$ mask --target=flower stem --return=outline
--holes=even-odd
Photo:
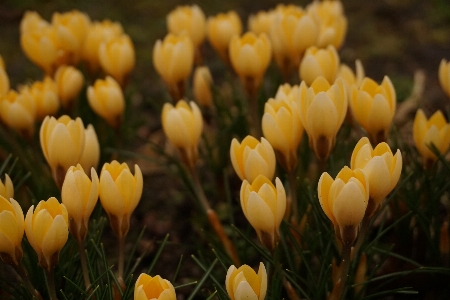
[[[361,227],[360,231],[359,231],[354,250],[355,256],[358,253],[363,243],[369,227],[371,219],[371,217],[365,216],[364,216]]]
[[[50,300],[57,300],[57,296],[56,292],[54,276],[54,269],[52,268],[48,269],[45,269],[45,273],[47,278],[49,293]]]
[[[85,243],[84,239],[82,239],[78,241],[79,252],[81,264],[83,275],[84,280],[86,288],[86,291],[88,291],[91,285],[90,281],[88,268],[87,263],[85,247]]]
[[[118,238],[119,246],[118,268],[118,280],[123,279],[124,267],[124,252],[125,236],[120,235]]]
[[[259,114],[259,110],[257,94],[258,88],[256,82],[254,78],[246,78],[244,84],[246,90],[248,94],[249,100],[249,105],[250,113],[251,121],[250,119],[251,128],[250,133],[258,140],[262,136],[261,121]]]
[[[344,297],[347,281],[350,263],[351,249],[351,243],[343,243],[342,254],[342,260],[340,269],[341,271],[339,282],[339,294],[338,292],[339,297],[336,299],[344,299]]]
[[[17,265],[12,265],[13,267],[22,279],[24,286],[28,289],[29,293],[33,296],[33,299],[42,299],[41,295],[40,294],[34,287],[29,279],[29,278],[25,269],[23,266],[22,262],[21,262]]]
[[[287,199],[288,199],[287,206],[287,217],[295,224],[297,224],[298,218],[298,205],[296,189],[296,169],[294,168],[295,169],[288,172],[289,185],[290,195]]]
[[[232,260],[235,266],[240,266],[241,264],[236,250],[232,241],[228,237],[225,232],[223,227],[215,211],[211,207],[205,195],[197,173],[195,167],[188,167],[191,175],[194,182],[195,191],[198,198],[207,216],[208,220],[213,228],[215,232],[225,249],[227,253]]]

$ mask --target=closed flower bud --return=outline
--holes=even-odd
[[[247,32],[242,37],[236,36],[233,37],[230,42],[229,49],[230,60],[234,70],[236,71],[247,90],[252,89],[256,90],[260,85],[264,74],[271,60],[272,52],[271,44],[266,34],[263,33],[258,36],[251,32]]]
[[[116,235],[120,238],[125,237],[128,232],[130,225],[130,221],[131,215],[140,201],[143,187],[143,179],[141,171],[138,165],[135,165],[135,175],[133,176],[126,162],[121,164],[115,160],[110,163],[104,163],[100,176],[100,181],[99,192],[101,204],[109,217],[111,226]]]
[[[33,204],[26,214],[25,223],[25,230],[28,241],[38,255],[39,265],[48,271],[52,270],[56,265],[59,259],[59,253],[66,243],[68,236],[68,214],[64,204],[60,204],[56,198],[52,197],[45,201],[43,200],[39,202],[35,209]]]
[[[89,86],[87,90],[87,96],[90,107],[112,127],[116,129],[120,127],[123,118],[123,114],[125,107],[125,100],[121,86],[111,76],[107,76],[105,80],[99,79],[95,80],[94,86]]]
[[[248,19],[248,25],[249,31],[254,32],[252,33],[259,34],[264,33],[268,35],[269,36],[274,16],[274,10],[269,10],[271,11],[260,11],[256,14],[254,15],[250,15]]]
[[[337,174],[335,181],[326,171],[321,176],[318,183],[318,195],[321,207],[329,219],[333,222],[336,233],[343,244],[351,244],[355,241],[359,229],[359,225],[364,217],[369,198],[369,185],[365,173],[360,169],[352,170],[346,166]]]
[[[0,180],[0,196],[2,196],[6,198],[7,199],[13,198],[14,196],[14,187],[12,181],[8,175],[9,174],[5,174],[5,179],[3,183],[1,179]]]
[[[8,75],[7,75],[3,59],[2,58],[0,54],[0,98],[6,95],[10,88],[10,84]]]
[[[47,116],[42,123],[40,130],[40,141],[42,150],[45,157],[52,170],[55,181],[58,186],[62,186],[65,174],[70,167],[78,164],[82,155],[85,144],[85,131],[83,123],[79,117],[73,120],[67,115],[63,115],[58,119]]]
[[[79,61],[83,44],[90,24],[90,19],[86,14],[76,10],[71,10],[73,11],[62,13],[55,12],[52,17],[52,25],[55,29],[59,49],[67,53],[68,59],[68,64],[75,64]]]
[[[13,265],[18,265],[22,259],[23,253],[21,244],[25,228],[24,215],[22,209],[16,200],[10,198],[6,198],[2,195],[0,195],[0,258],[6,263]]]
[[[267,289],[267,273],[264,264],[260,262],[258,273],[256,273],[252,268],[247,265],[242,265],[241,267],[237,268],[233,265],[229,267],[226,277],[226,289],[229,296],[232,300],[243,300],[247,299],[258,300],[264,300],[266,295]]]
[[[311,16],[307,15],[300,6],[291,5],[277,10],[270,29],[270,36],[275,60],[278,66],[282,71],[285,76],[289,76],[299,65],[302,57],[306,49],[316,44],[318,32],[318,26]]]
[[[271,98],[265,103],[264,114],[262,120],[262,128],[264,135],[279,155],[279,161],[284,168],[289,171],[293,171],[297,164],[297,149],[303,135],[303,126],[300,119],[298,104],[300,95],[299,90],[299,86],[291,86],[286,84],[279,87],[275,98]]]
[[[388,76],[385,76],[381,84],[379,85],[374,81],[367,77],[363,79],[359,87],[353,86],[350,103],[351,110],[354,118],[366,131],[372,143],[377,144],[386,141],[389,129],[396,110],[396,95],[395,90]]]
[[[194,59],[194,47],[190,38],[186,35],[182,35],[178,36],[173,34],[167,34],[163,41],[159,40],[155,43],[153,50],[153,64],[157,72],[167,84],[174,101],[176,102],[184,96],[185,82],[189,76],[192,70]]]
[[[341,78],[338,78],[333,85],[329,84],[326,79],[322,77],[318,77],[308,89],[304,81],[300,84],[300,105],[299,103],[300,118],[305,130],[308,134],[310,147],[315,153],[320,160],[326,160],[333,149],[335,144],[336,135],[342,124],[347,111],[347,100],[344,82]]]
[[[99,180],[96,172],[94,168],[90,169],[91,179],[88,177],[80,164],[75,167],[75,166],[70,167],[66,174],[61,191],[62,202],[65,206],[67,210],[69,218],[69,232],[79,241],[84,240],[88,231],[88,225],[90,216],[97,202],[99,195]]]
[[[275,178],[275,186],[269,179],[263,175],[259,175],[251,184],[246,180],[243,181],[240,192],[240,198],[241,206],[245,216],[249,222],[256,231],[261,243],[270,250],[273,250],[279,239],[279,227],[285,214],[286,206],[286,195],[284,187],[279,178]]]
[[[65,65],[58,68],[55,74],[54,78],[56,82],[58,91],[58,95],[60,100],[63,107],[67,108],[71,108],[75,100],[77,99],[82,87],[84,83],[84,79],[83,75],[80,70],[72,66]]]
[[[205,37],[206,20],[203,12],[198,5],[194,5],[190,6],[179,6],[174,10],[170,12],[167,16],[167,26],[169,32],[178,35],[183,34],[187,34],[192,41],[195,47],[198,47],[203,41]]]
[[[99,55],[100,65],[107,74],[112,76],[122,86],[126,85],[126,81],[135,64],[135,53],[134,46],[130,37],[123,33],[121,36],[115,37],[108,41],[101,44],[99,48]]]
[[[363,136],[358,142],[353,151],[351,158],[351,169],[362,169],[366,176],[370,189],[369,203],[366,212],[366,216],[371,217],[377,210],[386,196],[391,192],[398,182],[401,174],[402,166],[402,156],[399,149],[394,156],[388,144],[383,142],[379,144],[373,149],[368,138]]]
[[[261,142],[252,136],[249,135],[243,139],[241,144],[234,138],[231,143],[230,152],[231,161],[234,169],[241,180],[246,180],[252,183],[259,175],[263,175],[271,180],[273,177],[275,172],[276,162],[275,153],[270,143],[265,138],[261,138]]]
[[[335,81],[338,71],[340,63],[340,59],[336,50],[334,46],[330,45],[325,49],[320,49],[314,46],[307,49],[303,58],[300,65],[299,72],[300,77],[307,85],[311,85],[316,78],[320,76],[324,77],[330,84]]]
[[[17,131],[22,135],[29,138],[33,135],[34,131],[35,113],[36,106],[32,97],[28,89],[24,89],[18,93],[14,90],[10,90],[3,99],[0,99],[0,115],[4,123],[9,127]]]
[[[213,101],[213,95],[211,90],[211,86],[213,83],[211,72],[207,66],[202,66],[195,69],[193,80],[193,93],[195,98],[200,105],[206,107],[212,108],[214,104]]]
[[[33,83],[30,88],[30,92],[33,99],[35,103],[36,113],[36,120],[40,121],[44,119],[48,115],[55,115],[59,108],[60,104],[57,91],[57,85],[55,81],[49,77],[45,77],[43,81],[38,81]]]
[[[135,285],[134,296],[134,300],[176,300],[176,295],[175,290],[172,284],[167,280],[162,278],[158,275],[153,277],[142,272],[138,278]]]
[[[116,37],[118,37],[123,34],[123,30],[121,24],[116,22],[112,22],[109,20],[105,20],[101,22],[93,22],[88,28],[86,36],[81,53],[82,59],[88,63],[89,69],[92,73],[96,72],[100,66],[99,55],[99,50],[100,46],[103,42],[107,42]]]
[[[239,17],[235,11],[230,11],[227,13],[220,13],[215,16],[208,18],[207,23],[207,36],[209,41],[213,47],[217,52],[223,61],[229,62],[229,56],[228,51],[231,38],[235,35],[241,35],[242,31],[242,23]]]
[[[450,96],[450,64],[446,59],[442,59],[439,66],[438,76],[441,87],[449,98]]]
[[[45,74],[52,76],[57,66],[61,65],[65,63],[70,63],[69,59],[64,51],[60,51],[58,43],[56,29],[47,22],[43,20],[36,13],[32,12],[33,13],[26,13],[21,23],[21,30],[20,41],[23,51],[30,60],[44,70]]]
[[[40,30],[45,27],[48,27],[50,24],[40,16],[37,12],[33,11],[26,11],[24,14],[22,19],[20,23],[20,32],[21,34],[32,31],[36,30]]]
[[[93,125],[89,124],[85,130],[85,144],[82,155],[80,159],[79,163],[87,173],[92,168],[97,169],[100,157],[100,147],[97,135],[93,126]]]
[[[413,125],[413,136],[416,147],[423,160],[423,164],[425,168],[429,169],[436,160],[438,158],[430,148],[432,143],[442,155],[446,153],[450,146],[450,123],[447,122],[443,114],[440,110],[436,111],[427,121],[427,119],[423,111],[419,109],[416,114]]]
[[[185,100],[180,100],[175,107],[167,102],[163,107],[162,114],[162,126],[165,134],[172,144],[179,149],[183,162],[190,166],[194,166],[198,156],[198,145],[201,135],[203,127],[203,118],[199,108],[193,101],[188,104]]]
[[[341,77],[344,81],[345,82],[348,100],[351,101],[350,97],[352,92],[353,85],[356,85],[356,87],[359,87],[362,81],[365,76],[365,73],[364,68],[360,60],[357,59],[355,62],[356,72],[352,72],[354,71],[348,66],[349,65],[343,64],[340,65],[337,77]]]
[[[347,20],[344,14],[342,4],[340,1],[323,1],[319,2],[313,2],[307,6],[306,10],[315,20],[319,24],[319,28],[317,46],[321,48],[331,45],[338,49],[340,48],[344,40],[347,30]]]

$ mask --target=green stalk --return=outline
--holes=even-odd
[[[88,291],[91,285],[90,281],[88,268],[87,263],[85,247],[85,243],[84,239],[82,239],[78,241],[79,252],[81,264],[83,275],[84,280],[86,288],[86,291]]]
[[[57,300],[57,296],[56,292],[54,276],[54,269],[52,268],[48,269],[45,269],[45,273],[47,278],[49,293],[50,300]]]
[[[29,278],[25,269],[23,266],[22,262],[21,262],[17,265],[12,265],[13,267],[22,279],[24,286],[28,289],[29,293],[33,296],[33,299],[42,299],[41,295],[40,294],[34,287],[29,279]]]

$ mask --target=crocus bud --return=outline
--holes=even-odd
[[[335,181],[326,171],[321,176],[318,183],[318,195],[321,207],[327,216],[334,224],[336,234],[343,244],[352,244],[356,239],[359,229],[359,225],[364,217],[369,198],[369,185],[365,173],[360,169],[352,170],[346,166],[337,174]]]
[[[239,76],[243,84],[247,91],[256,91],[260,85],[264,74],[270,62],[272,54],[272,49],[271,44],[266,34],[263,33],[258,36],[251,32],[247,32],[242,37],[236,36],[233,37],[230,42],[229,49],[230,60],[234,70]]]
[[[193,93],[195,98],[200,105],[206,107],[212,108],[214,104],[213,101],[213,97],[211,89],[211,85],[213,84],[212,74],[207,66],[203,66],[201,67],[197,67],[194,72],[193,83]]]
[[[122,86],[126,85],[126,81],[135,64],[135,53],[134,46],[130,37],[123,33],[121,36],[115,37],[108,41],[101,44],[99,48],[99,56],[100,64],[104,71],[111,76]]]
[[[260,142],[252,136],[248,135],[240,144],[235,137],[231,142],[230,153],[231,161],[234,169],[241,180],[246,180],[252,183],[259,175],[263,175],[271,180],[273,177],[275,172],[276,162],[275,153],[270,143],[266,139],[262,137]]]
[[[70,167],[66,174],[61,191],[62,202],[65,206],[67,210],[69,218],[69,232],[79,241],[85,240],[88,230],[88,225],[90,216],[97,202],[99,195],[99,180],[96,172],[94,168],[90,169],[91,179],[88,177],[80,164],[75,167],[75,166]]]
[[[153,277],[147,274],[142,273],[138,278],[135,285],[134,296],[134,300],[176,300],[176,295],[175,290],[172,284],[167,280],[162,278],[158,275]]]
[[[89,124],[85,130],[85,145],[79,163],[87,173],[91,168],[97,169],[100,157],[100,147],[97,135],[93,126],[93,125]]]
[[[241,206],[245,216],[249,222],[256,231],[261,243],[270,250],[273,250],[279,239],[279,227],[285,214],[286,206],[286,195],[284,187],[279,178],[275,178],[275,186],[269,179],[263,175],[259,175],[251,184],[246,180],[243,181],[240,192],[240,198]]]
[[[62,186],[65,174],[70,167],[78,164],[84,149],[85,143],[85,131],[83,123],[79,117],[73,120],[67,115],[63,115],[58,119],[47,116],[42,123],[40,130],[40,141],[42,150],[45,157],[52,170],[54,179],[58,186]]]
[[[316,78],[320,76],[324,77],[330,84],[335,81],[338,71],[340,63],[340,59],[336,50],[334,46],[330,45],[325,49],[321,49],[314,46],[307,49],[303,58],[300,65],[299,72],[300,77],[307,85],[311,85]]]
[[[60,51],[66,52],[68,57],[68,64],[75,65],[79,61],[83,44],[90,24],[90,20],[88,15],[77,10],[72,10],[72,11],[63,13],[55,12],[52,16],[52,26],[55,28],[57,40]]]
[[[228,51],[231,38],[235,35],[241,35],[242,31],[242,23],[239,17],[235,11],[230,11],[226,13],[220,13],[215,16],[208,18],[207,23],[207,36],[209,41],[213,47],[217,52],[223,61],[229,62],[229,56]]]
[[[315,153],[318,159],[323,161],[327,159],[334,147],[335,143],[336,135],[342,124],[347,111],[347,100],[344,82],[341,78],[338,78],[333,85],[329,84],[326,79],[322,77],[318,77],[308,89],[304,81],[300,84],[300,101],[299,106],[300,118],[305,130],[308,134],[310,147]]]
[[[56,29],[47,22],[43,20],[35,13],[26,13],[21,23],[21,32],[20,41],[22,49],[28,58],[34,63],[44,70],[45,74],[52,76],[57,66],[65,63],[69,63],[69,60],[64,51],[60,51],[58,44]]]
[[[290,75],[292,71],[298,67],[306,49],[312,46],[316,43],[319,28],[313,18],[304,12],[302,8],[298,6],[291,5],[278,9],[273,20],[270,30],[270,37],[272,44],[273,52],[276,63],[286,77]]]
[[[370,193],[368,206],[366,210],[366,216],[371,217],[377,210],[387,195],[391,192],[398,182],[401,174],[402,166],[402,156],[399,148],[394,156],[388,144],[383,142],[379,144],[373,149],[368,138],[363,136],[358,142],[353,151],[351,158],[351,169],[362,169],[366,176],[369,186]]]
[[[75,100],[77,99],[82,87],[84,83],[84,79],[83,75],[80,70],[72,66],[65,65],[58,68],[55,74],[54,78],[56,82],[58,91],[58,95],[60,100],[63,107],[67,108],[71,108]]]
[[[140,201],[143,187],[143,179],[141,171],[138,165],[135,165],[135,175],[133,176],[126,162],[121,164],[115,160],[110,163],[104,163],[100,176],[100,181],[99,192],[101,204],[109,216],[111,226],[116,235],[120,238],[125,237],[128,232],[130,225],[130,221],[131,215]]]
[[[297,152],[298,146],[302,138],[304,129],[300,119],[298,104],[300,95],[299,90],[299,86],[291,86],[286,84],[279,87],[275,98],[270,98],[266,103],[264,109],[264,114],[262,120],[262,129],[265,137],[277,152],[280,163],[288,172],[295,170],[297,163]]]
[[[443,114],[440,110],[436,111],[427,121],[427,119],[423,111],[419,109],[416,114],[413,125],[413,136],[416,147],[423,160],[423,164],[428,170],[437,159],[436,155],[430,148],[432,143],[438,149],[441,154],[443,154],[450,148],[450,123],[447,122]]]
[[[188,104],[185,100],[180,100],[175,107],[167,102],[163,107],[162,114],[162,125],[164,133],[174,146],[179,149],[183,162],[192,168],[195,164],[198,156],[198,144],[201,136],[203,125],[203,118],[199,107],[192,101]]]
[[[40,121],[44,119],[48,115],[55,115],[59,108],[60,104],[57,91],[57,85],[54,80],[47,76],[43,81],[37,81],[32,84],[29,90],[33,99],[35,103],[36,113],[36,120]]]
[[[204,13],[198,5],[194,5],[190,6],[179,6],[168,14],[166,19],[169,32],[178,35],[183,34],[187,34],[192,41],[194,45],[194,47],[198,47],[203,41],[205,37],[205,29],[206,21]]]
[[[0,257],[5,263],[13,265],[18,265],[22,259],[23,253],[21,244],[25,228],[24,215],[22,209],[16,200],[9,198],[9,200],[2,195],[0,195]]]
[[[375,144],[385,142],[396,110],[396,95],[395,90],[388,76],[385,76],[380,86],[374,81],[367,77],[363,79],[359,87],[353,86],[350,103],[351,110],[354,118],[366,131],[372,143]]]
[[[449,98],[450,96],[450,64],[446,59],[442,59],[439,66],[438,76],[441,87]]]
[[[90,107],[112,127],[117,129],[122,124],[123,114],[125,107],[125,101],[122,89],[118,82],[108,75],[105,80],[99,79],[95,80],[94,86],[89,86],[87,90],[87,96]]]
[[[271,11],[260,11],[254,15],[250,15],[248,19],[248,30],[256,34],[264,33],[268,35],[269,37],[270,33],[270,28],[271,28],[274,16],[274,10],[269,10]]]
[[[2,196],[6,198],[7,199],[13,198],[14,196],[14,187],[12,181],[8,175],[8,174],[5,173],[5,180],[2,182],[1,178],[0,181],[0,196]]]
[[[103,42],[107,42],[114,38],[123,35],[123,30],[121,24],[116,22],[112,22],[109,20],[105,20],[101,22],[95,22],[91,23],[87,31],[86,37],[83,46],[81,55],[83,60],[87,62],[89,69],[91,73],[95,73],[98,69],[100,65],[99,56],[99,50],[100,46]]]
[[[267,290],[267,273],[264,265],[261,261],[257,275],[254,270],[247,265],[243,265],[237,269],[234,265],[230,266],[227,272],[226,279],[225,283],[227,292],[231,300],[243,300],[247,299],[260,300],[264,300]]]
[[[0,98],[6,95],[10,88],[10,84],[8,75],[7,75],[3,59],[2,58],[0,54]]]
[[[15,130],[20,134],[24,136],[29,138],[33,136],[34,131],[35,113],[35,104],[33,99],[28,89],[23,89],[19,93],[11,89],[2,100],[0,97],[0,115],[4,123],[9,127]]]
[[[37,12],[33,11],[26,11],[24,14],[22,19],[20,23],[20,32],[21,34],[35,30],[39,30],[45,27],[49,27],[49,23],[40,16]]]
[[[38,255],[39,265],[48,271],[52,270],[58,262],[59,258],[59,252],[64,246],[68,238],[68,214],[64,204],[60,204],[56,198],[52,197],[45,201],[43,200],[39,202],[35,209],[33,204],[28,211],[25,218],[25,230],[28,241]]]
[[[355,66],[356,70],[355,72],[347,65],[342,63],[339,68],[338,74],[337,77],[341,77],[344,81],[346,86],[347,96],[348,100],[350,101],[353,85],[355,85],[359,87],[362,81],[365,76],[365,73],[364,68],[360,60],[357,59],[355,62]]]
[[[159,40],[155,43],[153,50],[153,64],[157,72],[167,84],[174,101],[176,102],[183,97],[185,88],[185,82],[189,76],[192,70],[194,59],[194,47],[192,42],[187,35],[182,35],[178,36],[173,34],[167,34],[163,41]]]
[[[347,20],[343,12],[343,7],[341,1],[322,1],[320,2],[316,1],[309,4],[306,9],[308,14],[312,16],[319,26],[319,30],[317,40],[317,47],[323,48],[329,45],[333,45],[336,49],[340,48],[344,40],[347,30]]]

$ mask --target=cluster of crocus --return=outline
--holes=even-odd
[[[261,11],[254,15],[250,16],[248,21],[249,29],[256,33],[265,33],[269,35],[273,48],[275,60],[285,77],[289,76],[293,69],[298,67],[306,50],[312,46],[324,48],[330,45],[337,49],[341,47],[347,30],[347,22],[341,2],[337,1],[330,2],[326,1],[313,2],[304,9],[296,5],[279,5],[274,9],[267,11]]]
[[[286,211],[286,195],[284,187],[279,178],[275,178],[275,186],[271,181],[274,175],[276,163],[275,153],[271,145],[265,138],[261,138],[261,142],[252,136],[248,136],[240,143],[235,139],[232,140],[230,151],[231,161],[235,171],[242,181],[240,196],[240,203],[245,216],[249,222],[256,231],[259,239],[268,249],[273,250],[279,238],[279,227]]]
[[[87,15],[77,10],[64,13],[54,12],[51,23],[45,20],[36,12],[26,12],[21,22],[20,28],[22,48],[29,59],[44,70],[47,75],[53,75],[57,68],[63,65],[77,65],[81,59],[86,61],[91,71],[96,71],[99,64],[107,74],[114,77],[120,84],[124,84],[126,78],[133,68],[135,63],[134,47],[130,38],[123,31],[120,25],[107,20],[102,22],[92,22]]]
[[[327,216],[333,223],[338,237],[343,244],[350,245],[354,242],[357,236],[361,221],[365,218],[369,219],[377,212],[386,196],[390,193],[397,184],[402,170],[402,156],[399,149],[394,156],[388,144],[381,142],[373,149],[368,138],[362,137],[355,147],[351,159],[351,168],[345,166],[338,174],[335,180],[325,171],[320,178],[318,185],[318,192],[319,200],[323,210]]]

